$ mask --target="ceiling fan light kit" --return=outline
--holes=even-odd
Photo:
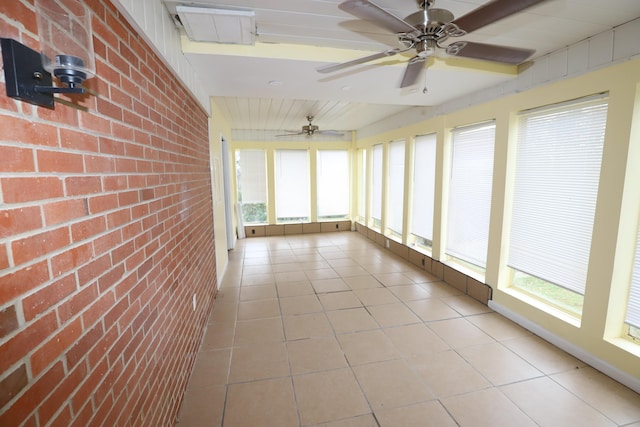
[[[415,56],[408,61],[400,87],[405,88],[416,83],[427,58],[435,53],[438,48],[453,56],[517,65],[527,60],[536,51],[528,49],[467,41],[457,41],[447,45],[443,44],[451,37],[462,37],[478,29],[540,3],[546,0],[493,0],[456,19],[450,11],[431,7],[436,0],[416,0],[420,10],[402,19],[395,16],[369,0],[346,0],[339,5],[340,9],[356,17],[374,24],[395,34],[402,48],[389,49],[382,52],[339,64],[333,64],[316,69],[322,73],[330,73],[375,60],[405,52],[415,49]]]
[[[311,137],[316,134],[329,135],[340,137],[344,135],[342,132],[334,130],[329,130],[321,131],[317,125],[312,124],[314,117],[313,115],[307,115],[306,118],[309,124],[302,126],[302,131],[284,131],[288,133],[284,134],[276,135],[276,137],[287,137],[294,136],[303,135],[307,137]]]

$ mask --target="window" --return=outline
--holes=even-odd
[[[307,150],[276,150],[275,157],[275,171],[276,177],[275,181],[276,201],[276,222],[302,222],[309,221],[310,203],[309,178],[309,163]]]
[[[417,245],[425,247],[431,247],[433,238],[433,229],[435,186],[436,142],[436,134],[430,134],[416,137],[414,148],[414,164],[412,198],[412,211],[411,232],[415,239]]]
[[[262,223],[267,222],[267,196],[266,173],[265,150],[236,150],[237,199],[241,206],[242,220],[246,223]]]
[[[358,201],[357,205],[358,209],[358,220],[362,221],[365,219],[366,211],[365,207],[366,205],[366,199],[367,177],[366,170],[367,172],[367,166],[366,157],[367,153],[366,149],[359,149],[358,152],[358,164],[360,175],[360,179],[358,189]]]
[[[383,160],[383,146],[379,144],[373,146],[372,161],[372,192],[371,199],[372,201],[371,214],[373,222],[373,228],[380,229],[382,216],[382,182]]]
[[[454,129],[452,133],[452,156],[451,175],[449,189],[446,252],[449,255],[476,266],[484,268],[486,264],[490,214],[495,133],[495,124],[491,122],[478,125]]]
[[[513,284],[533,295],[544,299],[562,309],[577,314],[581,313],[588,265],[606,122],[607,102],[601,96],[522,112],[519,118],[515,178],[511,224],[508,265],[515,270]]]
[[[640,339],[640,228],[637,235],[635,254],[631,284],[625,321],[629,327],[629,335],[637,339]]]
[[[349,173],[349,154],[347,150],[319,150],[317,153],[317,174],[318,196],[318,220],[342,219],[349,217],[349,190],[350,186]]]
[[[400,238],[402,237],[403,227],[404,188],[405,164],[405,141],[396,141],[389,144],[389,176],[387,204],[387,210],[388,220],[386,224],[390,231],[390,234]]]

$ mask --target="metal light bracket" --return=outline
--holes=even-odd
[[[53,87],[52,75],[44,69],[40,53],[12,39],[0,38],[2,51],[3,65],[5,75],[6,91],[8,96],[17,99],[36,105],[54,109],[54,93],[72,93],[81,94],[85,93],[85,89],[81,87]]]

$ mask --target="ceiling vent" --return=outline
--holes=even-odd
[[[255,21],[255,12],[251,10],[243,10],[221,9],[198,7],[192,7],[179,5],[175,8],[188,36],[192,41],[250,45],[254,45],[256,32]]]

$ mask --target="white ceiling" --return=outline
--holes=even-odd
[[[195,2],[164,0],[169,12],[174,15],[178,4],[195,6],[254,10],[257,30],[256,46],[245,46],[190,42],[185,36],[183,48],[187,58],[195,68],[210,96],[216,97],[223,113],[230,119],[233,130],[298,130],[306,123],[305,116],[312,113],[321,129],[357,130],[413,106],[433,106],[515,78],[517,67],[495,65],[491,63],[447,57],[439,50],[438,57],[430,59],[425,75],[413,88],[398,89],[405,63],[412,55],[399,55],[331,74],[320,74],[315,69],[321,66],[353,59],[399,46],[395,36],[376,26],[359,20],[337,8],[341,0],[200,0]],[[534,59],[640,17],[640,0],[548,0],[522,12],[480,29],[460,39],[494,44],[535,49]],[[436,0],[434,7],[448,9],[457,17],[466,14],[488,0]],[[418,11],[415,0],[371,0],[400,18]]]

